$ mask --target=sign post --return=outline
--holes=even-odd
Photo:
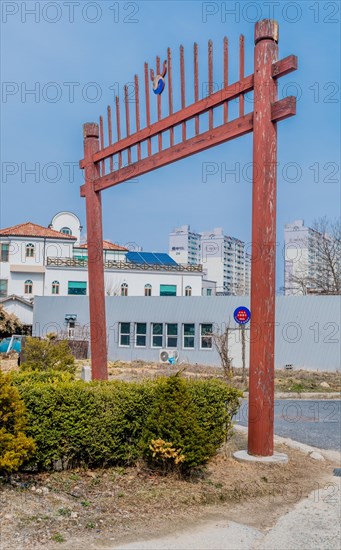
[[[234,313],[234,317],[235,321],[239,324],[241,334],[242,352],[242,381],[245,382],[246,380],[246,365],[245,348],[246,344],[245,339],[245,325],[249,322],[251,317],[251,313],[249,309],[242,306],[235,309]]]

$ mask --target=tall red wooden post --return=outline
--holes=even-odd
[[[275,271],[276,249],[276,173],[277,151],[277,132],[276,123],[271,121],[271,106],[277,99],[277,83],[272,77],[272,64],[278,59],[278,24],[272,20],[262,20],[255,24],[254,76],[253,165],[252,246],[251,291],[251,303],[250,362],[249,413],[248,454],[258,456],[271,456],[273,452],[274,396],[274,334],[275,312]]]
[[[84,164],[87,230],[88,260],[89,297],[90,313],[90,328],[92,375],[92,379],[103,380],[108,379],[107,366],[106,327],[104,281],[103,246],[102,221],[101,193],[94,190],[94,181],[100,177],[100,165],[93,162],[93,155],[99,151],[99,129],[98,124],[92,123],[83,124],[84,150]]]

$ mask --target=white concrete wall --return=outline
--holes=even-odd
[[[203,268],[207,274],[207,279],[212,281],[216,281],[216,290],[221,293],[224,289],[224,265],[220,257],[211,257],[204,261],[203,259]]]
[[[8,283],[8,295],[14,294],[18,296],[22,297],[26,299],[32,299],[36,295],[44,296],[44,273],[33,273],[31,272],[19,273],[12,273]],[[25,294],[25,282],[28,280],[32,281],[33,285],[32,292],[31,294]]]
[[[152,296],[160,296],[160,284],[177,286],[177,296],[184,295],[186,286],[192,286],[192,296],[200,296],[202,292],[202,273],[162,272],[145,271],[105,270],[105,288],[107,295],[119,295],[121,286],[124,283],[128,284],[128,296],[144,296],[144,286],[149,283],[152,287]],[[44,295],[48,296],[52,296],[52,282],[56,280],[60,282],[60,295],[67,295],[68,289],[68,281],[85,281],[88,283],[88,273],[86,268],[67,268],[47,267],[45,276]],[[87,295],[88,293],[88,284],[87,285]]]

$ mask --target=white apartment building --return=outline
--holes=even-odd
[[[320,290],[317,283],[322,274],[323,266],[322,267],[323,260],[321,260],[322,240],[328,237],[311,228],[304,225],[304,220],[296,220],[293,222],[285,225],[284,232],[285,249],[284,276],[285,295],[319,294]]]
[[[245,246],[244,242],[236,238],[225,235],[222,228],[216,228],[212,231],[202,232],[201,237],[202,264],[204,271],[208,278],[216,281],[217,285],[217,294],[221,293],[231,295],[245,295],[250,286],[250,280],[249,261],[245,261]]]
[[[205,279],[216,282],[216,291],[218,294],[237,295],[250,295],[250,276],[251,270],[250,255],[245,252],[245,246],[244,242],[233,237],[224,235],[223,228],[216,228],[211,231],[196,233],[190,232],[190,225],[183,225],[170,233],[169,244],[169,255],[179,263],[185,263],[202,264],[204,272]]]
[[[49,226],[45,227],[29,222],[0,230],[0,302],[13,311],[14,305],[19,318],[21,308],[27,324],[27,305],[33,301],[34,296],[55,296],[88,295],[88,257],[87,244],[81,242],[81,224],[77,216],[69,212],[61,212],[54,217]],[[103,241],[105,276],[105,295],[136,296],[201,296],[203,291],[203,273],[201,265],[179,265],[166,254],[138,252],[131,252],[126,248],[107,241]],[[213,289],[215,285],[206,281],[204,286],[206,295],[208,286]]]
[[[169,236],[169,254],[177,263],[182,264],[197,265],[201,263],[201,235],[190,230],[190,225],[184,225],[174,229]]]

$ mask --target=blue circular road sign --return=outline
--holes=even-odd
[[[251,314],[250,310],[247,307],[243,306],[239,306],[241,307],[236,308],[234,312],[234,319],[238,324],[242,325],[247,324],[250,320]]]

